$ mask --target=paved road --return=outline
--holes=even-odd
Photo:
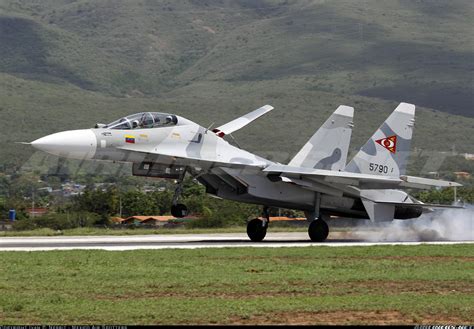
[[[253,243],[249,241],[247,235],[239,233],[217,234],[197,234],[163,235],[119,236],[94,236],[54,237],[6,237],[0,238],[0,251],[33,251],[56,250],[87,249],[118,250],[155,249],[167,249],[171,248],[182,249],[211,248],[238,247],[295,247],[318,246],[340,247],[357,246],[390,245],[446,244],[474,243],[474,241],[403,241],[368,242],[348,237],[344,234],[333,232],[325,243],[314,243],[309,240],[307,234],[303,232],[294,232],[290,233],[268,233],[264,241],[260,243]]]

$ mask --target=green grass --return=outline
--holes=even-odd
[[[175,228],[149,228],[151,229],[139,228],[110,229],[104,228],[80,228],[61,230],[55,230],[47,228],[21,231],[0,231],[0,237],[17,236],[88,236],[111,235],[139,235],[162,234],[198,234],[221,233],[246,233],[246,227],[242,226],[231,226],[233,227],[217,228],[211,228],[207,229],[203,228],[187,228],[183,227]],[[272,232],[307,232],[307,227],[305,226],[300,227],[272,225]]]
[[[318,247],[314,248],[244,248],[110,252],[100,251],[6,252],[0,253],[0,324],[112,323],[141,324],[321,323],[369,324],[374,323],[393,323],[466,324],[471,322],[474,314],[474,251],[471,245],[424,246],[389,246],[345,248]]]

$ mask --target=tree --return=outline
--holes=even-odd
[[[170,212],[170,208],[172,203],[173,195],[174,194],[170,191],[165,191],[161,192],[152,192],[150,196],[156,207],[159,215],[163,215]]]
[[[74,199],[74,204],[73,208],[75,211],[92,212],[97,214],[101,216],[103,224],[107,224],[110,217],[118,212],[119,200],[119,196],[118,192],[116,188],[112,187],[105,190],[94,190],[90,188],[86,188],[86,189],[82,195],[78,196]]]
[[[151,194],[147,194],[139,191],[128,191],[122,195],[122,210],[123,214],[127,216],[140,215],[155,215],[160,212],[157,204]]]

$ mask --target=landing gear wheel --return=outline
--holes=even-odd
[[[321,242],[325,241],[329,233],[329,228],[327,224],[324,220],[320,219],[316,219],[318,220],[313,220],[310,224],[308,229],[308,233],[311,240],[312,241],[317,242]]]
[[[255,242],[259,242],[263,240],[266,234],[267,230],[268,222],[264,227],[264,223],[261,219],[255,218],[248,222],[247,227],[247,234],[251,241]]]
[[[178,218],[182,218],[188,215],[188,211],[187,207],[183,204],[177,204],[171,206],[171,213],[174,217]]]

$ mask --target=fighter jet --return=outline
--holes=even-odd
[[[342,105],[331,115],[287,165],[266,159],[233,145],[225,138],[273,109],[269,104],[214,129],[209,129],[178,115],[158,112],[143,112],[121,118],[108,124],[97,124],[94,128],[59,132],[33,141],[31,145],[38,149],[61,157],[126,162],[132,163],[132,175],[173,179],[178,181],[171,208],[172,216],[185,217],[188,213],[187,207],[179,202],[184,176],[189,174],[206,187],[206,192],[217,197],[242,202],[262,205],[262,216],[248,221],[247,233],[251,241],[262,241],[266,234],[269,221],[269,207],[279,207],[304,211],[309,224],[308,233],[311,241],[325,241],[330,231],[326,221],[332,216],[368,219],[374,222],[416,218],[435,207],[446,207],[442,205],[422,203],[400,189],[407,188],[455,187],[461,185],[457,183],[405,175],[414,126],[415,106],[411,104],[401,103],[348,164],[346,164],[353,124],[354,108]]]

